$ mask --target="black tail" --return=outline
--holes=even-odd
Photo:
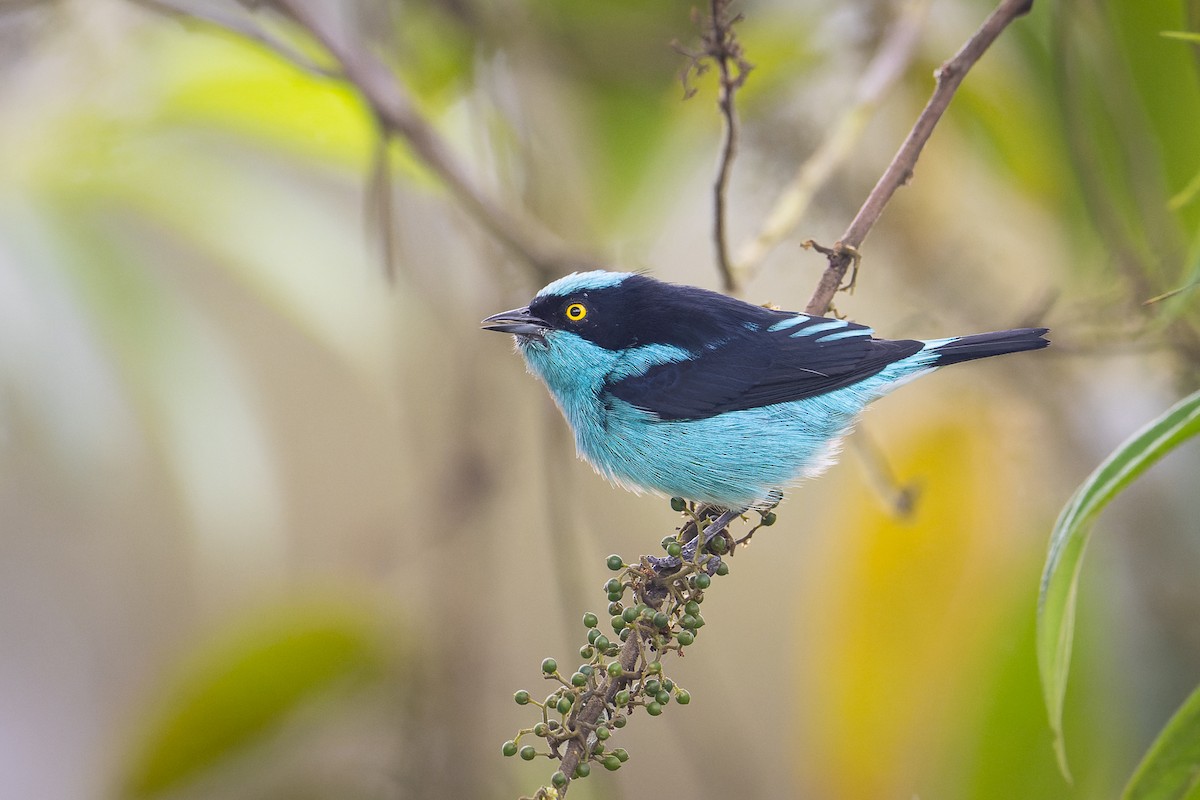
[[[1048,332],[1048,328],[1023,328],[965,336],[950,341],[934,349],[938,355],[937,366],[943,366],[975,359],[1016,352],[1040,349],[1049,345],[1049,341],[1042,337]]]

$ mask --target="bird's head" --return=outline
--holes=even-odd
[[[664,283],[636,273],[592,271],[571,274],[544,287],[527,306],[492,315],[481,322],[484,329],[513,334],[522,350],[553,348],[557,342],[582,339],[589,344],[610,352],[622,352],[649,345],[669,346],[696,353],[728,337],[729,326],[740,324],[739,302],[722,295],[697,288]]]

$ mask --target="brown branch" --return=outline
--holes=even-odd
[[[710,0],[711,30],[705,37],[707,55],[717,63],[719,74],[719,86],[718,105],[723,119],[723,139],[717,175],[713,184],[714,206],[714,224],[713,233],[717,264],[721,277],[723,290],[728,293],[736,293],[738,286],[730,257],[727,232],[727,190],[732,164],[737,152],[738,124],[734,100],[736,91],[744,84],[750,65],[743,59],[741,47],[733,32],[733,25],[740,21],[740,16],[727,17],[728,0]]]
[[[584,759],[587,746],[587,735],[583,731],[592,731],[607,707],[612,704],[617,693],[629,683],[638,672],[637,666],[644,647],[640,628],[636,628],[623,644],[617,658],[625,674],[615,678],[605,675],[602,684],[571,720],[573,727],[583,736],[570,739],[559,767],[569,782],[559,790],[559,798],[564,798],[579,764]]]
[[[752,278],[765,259],[795,228],[807,211],[816,193],[852,152],[867,124],[889,90],[910,65],[931,0],[911,0],[904,3],[859,79],[853,102],[830,128],[818,146],[799,168],[792,180],[781,192],[758,234],[741,246],[734,267],[735,278],[743,282]]]
[[[1034,0],[1003,0],[951,60],[947,61],[935,72],[936,86],[931,97],[905,140],[851,223],[828,256],[829,264],[806,308],[807,314],[827,314],[834,296],[841,286],[847,271],[858,258],[858,249],[879,218],[895,191],[910,180],[921,152],[966,74],[995,40],[1011,22],[1031,9]]]
[[[269,5],[307,31],[340,66],[345,78],[357,91],[385,130],[405,141],[415,156],[436,175],[464,209],[497,239],[534,269],[540,279],[547,280],[571,269],[594,266],[598,261],[591,256],[570,251],[559,238],[528,214],[504,206],[477,186],[436,130],[417,110],[402,86],[388,68],[364,47],[345,42],[302,0],[271,0]]]

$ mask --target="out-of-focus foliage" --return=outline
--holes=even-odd
[[[1170,800],[1194,797],[1197,789],[1196,778],[1197,765],[1200,761],[1200,688],[1194,691],[1171,719],[1138,768],[1122,796],[1126,800]]]
[[[1043,572],[1038,613],[1038,659],[1057,753],[1063,771],[1067,774],[1067,762],[1062,725],[1063,702],[1067,684],[1074,631],[1078,586],[1084,551],[1092,528],[1099,513],[1135,480],[1155,463],[1200,433],[1200,391],[1181,401],[1118,447],[1082,484],[1062,511],[1051,534],[1048,559]],[[1172,734],[1178,740],[1188,736],[1200,740],[1200,728],[1188,724],[1186,716],[1173,726]],[[1153,764],[1143,763],[1142,787],[1149,786],[1151,779],[1144,776],[1157,772]],[[1156,751],[1161,754],[1169,748],[1160,748]]]
[[[176,797],[514,797],[545,779],[542,767],[502,760],[498,748],[519,721],[511,692],[536,680],[543,655],[567,664],[582,604],[598,603],[607,553],[647,553],[678,521],[661,502],[613,490],[572,459],[561,419],[500,338],[477,330],[480,317],[527,300],[538,279],[480,228],[400,142],[388,152],[397,281],[386,282],[369,224],[377,125],[351,87],[293,66],[261,43],[124,0],[0,3],[0,144],[0,687],[0,796],[77,798],[163,787]],[[752,796],[1033,798],[1114,797],[1195,682],[1200,656],[1196,495],[1179,491],[1200,466],[1186,447],[1112,501],[1079,586],[1078,644],[1064,703],[1076,788],[1058,776],[1036,676],[1034,600],[1047,531],[1066,496],[1130,431],[1194,387],[1200,364],[1200,192],[1200,103],[1195,42],[1160,34],[1200,30],[1185,0],[1037,1],[972,71],[905,188],[867,240],[856,294],[838,297],[838,310],[890,336],[938,336],[1031,323],[1053,327],[1049,351],[950,370],[884,400],[865,423],[879,456],[848,449],[843,467],[792,494],[705,605],[705,642],[674,668],[694,700],[620,732],[633,758],[616,775],[593,775],[571,795]],[[380,55],[484,192],[530,212],[569,243],[668,279],[713,286],[710,190],[720,130],[711,73],[686,102],[678,78],[699,35],[689,3],[423,2],[315,3],[345,36]],[[739,98],[742,143],[730,190],[732,245],[753,234],[777,193],[837,117],[896,11],[891,3],[745,1],[738,33],[754,70]],[[960,45],[992,6],[982,0],[935,0],[917,59],[795,234],[767,260],[745,297],[799,308],[823,264],[800,240],[835,241],[929,96],[931,71]],[[280,17],[226,1],[211,6],[255,21],[323,68],[329,57]],[[913,517],[896,519],[876,491],[883,464],[920,488]],[[1189,704],[1150,756],[1188,752]],[[361,665],[371,677],[352,686],[341,680]],[[229,629],[260,632],[221,647]]]
[[[122,795],[134,798],[155,796],[175,789],[209,768],[255,747],[298,712],[302,705],[324,697],[326,704],[335,700],[334,690],[345,692],[378,683],[392,658],[389,653],[399,642],[386,640],[373,620],[361,618],[361,612],[338,613],[327,605],[314,605],[272,613],[223,642],[205,646],[191,657],[195,663],[175,680],[173,688],[163,697],[161,718],[148,724],[143,747],[131,760]]]

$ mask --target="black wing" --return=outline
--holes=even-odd
[[[703,351],[690,360],[654,366],[644,373],[614,382],[607,387],[608,393],[665,420],[705,419],[722,413],[794,401],[840,389],[877,373],[889,364],[918,352],[924,343],[913,340],[884,340],[872,338],[870,328],[845,321],[768,311],[770,323],[744,327],[733,338]]]

